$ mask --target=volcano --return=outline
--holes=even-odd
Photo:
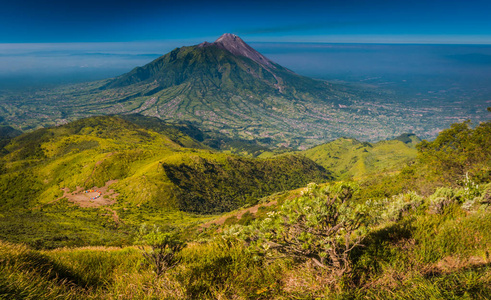
[[[196,45],[177,48],[147,64],[115,78],[85,84],[51,94],[49,101],[59,101],[56,107],[63,118],[60,122],[101,114],[139,114],[155,117],[170,122],[183,122],[199,128],[206,133],[224,135],[233,140],[245,140],[257,142],[262,146],[297,148],[302,149],[344,136],[368,140],[380,139],[385,135],[384,120],[379,120],[377,116],[385,116],[384,107],[371,105],[366,99],[375,98],[366,90],[302,76],[282,66],[255,50],[237,35],[226,33],[213,42],[204,42]]]
[[[261,97],[278,94],[292,95],[298,91],[307,92],[313,88],[322,89],[326,83],[298,75],[291,71],[273,62],[248,45],[238,36],[226,32],[213,43],[204,42],[196,46],[178,48],[144,66],[135,68],[130,72],[118,77],[105,85],[104,89],[125,87],[136,84],[149,84],[156,85],[152,91],[148,91],[145,95],[150,96],[164,89],[184,85],[188,86],[192,94],[205,94],[210,92],[215,96],[222,96],[226,97],[227,93],[240,94],[249,91]]]

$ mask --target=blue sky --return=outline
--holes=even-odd
[[[192,44],[205,40],[212,41],[225,32],[236,33],[249,42],[311,42],[420,43],[491,44],[491,1],[429,0],[398,1],[372,0],[276,1],[171,1],[140,0],[136,1],[104,0],[87,0],[83,1],[57,0],[46,1],[36,0],[0,0],[0,43],[59,43],[165,41],[183,44]]]

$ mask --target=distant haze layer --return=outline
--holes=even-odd
[[[474,99],[487,103],[491,98],[491,45],[425,45],[403,44],[333,44],[311,43],[249,43],[256,49],[272,60],[302,75],[323,79],[371,84],[394,89],[402,93],[417,94],[446,90],[450,98],[457,98],[464,92],[467,101]],[[181,46],[182,42],[136,42],[132,43],[77,43],[55,44],[0,44],[0,88],[25,88],[95,80],[113,77],[145,64],[176,47]]]

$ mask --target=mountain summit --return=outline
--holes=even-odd
[[[198,46],[203,47],[215,46],[228,51],[234,55],[246,57],[266,67],[274,67],[273,63],[268,59],[244,42],[241,38],[236,35],[228,33],[225,33],[220,37],[213,43],[204,42]]]

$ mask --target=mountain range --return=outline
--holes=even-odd
[[[206,144],[209,138],[191,126],[168,123],[157,118],[137,115],[89,117],[60,126],[40,129],[12,138],[5,138],[0,149],[0,220],[0,238],[12,237],[18,242],[27,242],[40,247],[61,245],[68,240],[78,245],[85,244],[79,239],[87,240],[102,233],[93,233],[101,226],[116,226],[101,234],[108,238],[114,233],[142,223],[165,219],[167,223],[191,224],[204,215],[217,214],[256,204],[261,198],[275,193],[298,188],[312,182],[326,182],[336,179],[368,176],[396,171],[416,156],[411,136],[372,144],[344,138],[304,151],[289,152],[278,155],[266,151],[256,158],[234,155],[228,151],[217,151]],[[76,236],[65,239],[58,230],[76,232]],[[32,233],[45,236],[37,242],[30,240]],[[72,224],[72,218],[79,214],[79,222]],[[66,224],[59,228],[49,224]],[[119,241],[125,237],[117,236]],[[27,225],[18,226],[19,222]]]

